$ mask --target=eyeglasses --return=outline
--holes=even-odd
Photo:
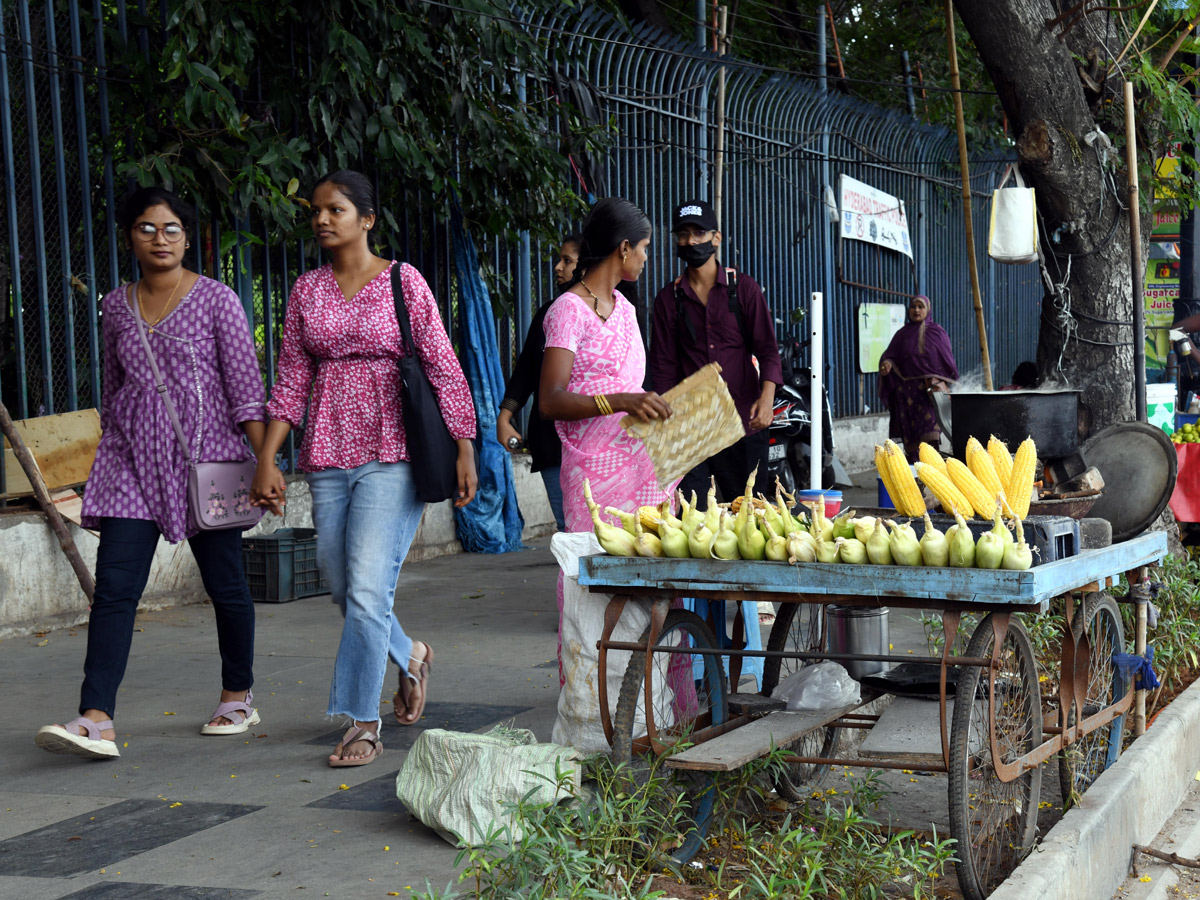
[[[148,242],[153,241],[160,231],[168,242],[175,243],[181,240],[185,234],[184,228],[177,224],[168,224],[160,228],[150,223],[144,222],[134,226],[133,232],[141,241]]]

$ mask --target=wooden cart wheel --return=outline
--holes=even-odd
[[[1009,620],[998,655],[999,668],[994,672],[994,693],[989,690],[989,670],[975,666],[962,666],[956,689],[950,741],[949,816],[952,834],[957,840],[957,875],[965,900],[984,900],[1013,870],[1034,846],[1042,770],[1038,766],[1005,783],[999,779],[993,763],[989,724],[994,703],[997,744],[1005,762],[1017,759],[1042,742],[1042,715],[1036,664],[1032,644],[1024,626],[1014,614]],[[996,637],[993,623],[998,613],[987,615],[974,632],[965,656],[991,658]]]
[[[775,623],[769,636],[767,649],[771,651],[818,651],[823,644],[822,607],[815,604],[784,603],[780,606]],[[794,801],[803,799],[816,790],[830,770],[830,766],[795,764],[788,767],[776,780],[775,789],[781,797]],[[835,727],[825,727],[809,733],[792,744],[789,749],[798,755],[831,757],[836,753],[841,731]],[[762,694],[767,697],[781,681],[812,661],[768,656],[764,663]]]
[[[651,704],[646,706],[646,654],[633,652],[619,694],[614,723],[613,762],[628,764],[630,777],[642,784],[657,768],[656,756],[679,742],[686,742],[694,729],[727,722],[727,698],[720,655],[662,653],[652,654]],[[687,803],[682,804],[677,848],[670,854],[678,865],[691,859],[703,846],[712,815],[714,797],[712,773],[687,770],[670,770],[673,784]],[[656,647],[716,648],[716,639],[704,621],[696,614],[683,610],[668,611]],[[642,642],[648,641],[649,629],[640,637]]]
[[[1112,654],[1125,651],[1122,620],[1115,600],[1106,592],[1089,594],[1075,611],[1071,626],[1077,641],[1086,633],[1090,644],[1088,679],[1084,702],[1083,719],[1120,700],[1127,692],[1128,684],[1112,661]],[[1121,750],[1124,715],[1086,736],[1064,750],[1059,757],[1060,787],[1064,804],[1070,804],[1073,796],[1078,797],[1116,760]],[[1075,724],[1077,711],[1073,704],[1067,719],[1068,726]]]

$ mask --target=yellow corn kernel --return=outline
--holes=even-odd
[[[938,450],[925,442],[921,442],[919,446],[919,457],[920,461],[933,466],[944,473],[946,470],[945,461]]]
[[[1012,464],[1012,458],[1006,445],[993,435],[988,440],[987,451],[993,462],[996,472],[1001,484],[1007,487],[1011,478]]]
[[[1000,500],[1007,510],[1004,497],[1006,485],[1001,483],[991,458],[985,449],[972,436],[966,449],[968,467],[991,497],[993,508],[996,501]]]
[[[938,500],[944,512],[948,514],[956,511],[965,518],[971,518],[973,514],[973,508],[970,502],[949,477],[934,466],[919,462],[916,467],[918,476],[923,483],[927,486]]]
[[[981,484],[979,480],[963,462],[955,458],[950,458],[947,462],[947,473],[954,484],[967,499],[976,513],[982,517],[987,518],[994,515],[996,504],[996,497],[989,494],[986,488]]]
[[[908,516],[923,516],[926,511],[925,503],[920,489],[916,483],[904,452],[893,441],[887,440],[884,446],[884,455],[892,480],[900,497],[892,496],[897,506],[897,510]]]
[[[662,521],[658,507],[652,506],[640,506],[637,510],[637,516],[644,530],[651,532],[656,535],[659,533],[659,526]]]
[[[885,489],[899,513],[906,514],[900,506],[901,500],[897,498],[896,488],[886,459],[884,448],[877,444],[875,448],[874,459],[878,475],[882,481]]]
[[[1035,473],[1037,452],[1035,443],[1031,437],[1027,437],[1020,445],[1015,455],[1007,492],[1008,501],[1014,515],[1022,520],[1027,516],[1032,494]]]

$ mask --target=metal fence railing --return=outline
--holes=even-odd
[[[858,415],[875,408],[875,375],[857,371],[856,311],[861,302],[904,302],[901,295],[918,291],[933,297],[935,316],[949,332],[963,373],[979,369],[980,353],[967,273],[956,147],[951,132],[830,92],[813,81],[710,53],[648,29],[629,30],[600,12],[541,2],[539,12],[517,2],[512,13],[528,27],[567,45],[572,64],[560,83],[538,86],[545,91],[567,90],[591,101],[596,121],[615,123],[613,143],[602,156],[574,161],[572,177],[581,193],[627,196],[646,210],[655,226],[651,260],[639,286],[643,304],[678,271],[668,230],[671,205],[690,195],[712,196],[716,77],[722,63],[727,70],[722,259],[760,280],[784,333],[801,336],[790,315],[816,290],[825,293],[830,391],[836,416]],[[26,417],[97,405],[101,389],[98,301],[105,292],[134,276],[132,259],[122,247],[109,212],[126,185],[116,181],[107,97],[106,43],[118,38],[146,42],[146,29],[163,28],[171,0],[158,0],[160,15],[146,16],[144,0],[136,28],[127,19],[126,1],[6,0],[0,14],[0,152],[5,172],[0,229],[0,395],[16,417]],[[296,276],[320,261],[310,245],[272,242],[264,225],[245,221],[238,229],[263,241],[240,238],[226,258],[212,259],[221,231],[211,220],[197,227],[194,262],[238,289],[259,339],[264,373],[270,384],[287,295]],[[982,250],[990,195],[1004,162],[978,153],[973,160],[974,225],[996,384],[1005,383],[1017,362],[1035,355],[1041,293],[1036,267],[997,267]],[[532,309],[552,296],[551,247],[480,240],[479,251],[501,300],[514,314],[496,320],[505,372],[517,356]],[[912,230],[915,259],[855,241],[837,242],[824,195],[843,173],[904,200]],[[413,196],[400,218],[394,252],[423,270],[441,303],[449,332],[456,335],[454,266],[444,212],[430,197]]]

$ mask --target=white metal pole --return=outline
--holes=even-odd
[[[823,424],[824,405],[823,400],[823,295],[819,292],[812,292],[809,312],[810,334],[810,363],[811,367],[810,390],[810,489],[822,490]]]

